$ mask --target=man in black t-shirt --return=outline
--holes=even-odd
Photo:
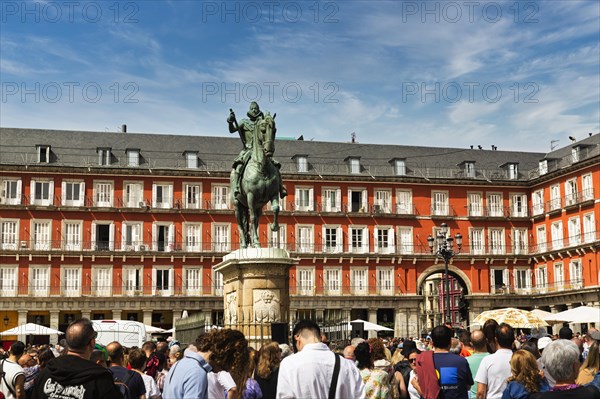
[[[124,358],[124,351],[122,345],[118,342],[115,341],[108,344],[106,348],[108,353],[110,366],[108,369],[115,379],[124,383],[128,386],[132,398],[137,399],[145,399],[146,389],[142,377],[137,373],[124,367],[123,368]]]

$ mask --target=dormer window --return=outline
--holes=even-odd
[[[457,165],[462,167],[462,169],[464,177],[470,178],[474,178],[476,176],[475,169],[475,161],[465,161]]]
[[[573,163],[578,162],[579,162],[580,158],[580,146],[576,146],[571,149],[571,155],[572,161]]]
[[[500,168],[505,169],[507,178],[511,180],[518,180],[519,176],[518,163],[516,162],[507,162],[501,165],[500,164]]]
[[[106,166],[111,164],[111,148],[97,148],[98,158],[98,165],[102,166]]]
[[[539,165],[538,169],[539,175],[543,175],[547,173],[548,173],[548,161],[544,159],[544,160],[539,161]]]
[[[198,152],[194,151],[185,151],[184,154],[186,161],[186,168],[193,169],[197,169],[199,164],[198,159]]]
[[[38,163],[50,163],[51,146],[47,145],[37,145]]]
[[[402,176],[406,175],[406,163],[405,159],[396,159],[394,163],[395,176],[396,175],[398,176]]]
[[[127,166],[131,167],[135,167],[139,166],[139,162],[140,150],[138,149],[126,149],[127,161]]]
[[[308,172],[308,160],[306,155],[298,155],[297,157],[296,155],[297,171],[300,173],[304,173]]]
[[[351,175],[352,174],[360,174],[361,170],[360,159],[360,157],[348,157],[347,159],[349,166]]]

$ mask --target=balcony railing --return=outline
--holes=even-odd
[[[584,287],[582,278],[562,281],[550,284],[545,283],[530,285],[515,286],[514,284],[498,284],[491,287],[490,292],[492,294],[507,295],[531,295],[574,290],[578,290]]]

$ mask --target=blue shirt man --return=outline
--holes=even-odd
[[[165,399],[208,399],[207,389],[208,387],[208,372],[212,371],[212,367],[208,364],[207,359],[209,354],[201,352],[197,352],[187,348],[184,353],[184,357],[173,366],[165,378],[164,388],[162,397]]]

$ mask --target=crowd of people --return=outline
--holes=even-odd
[[[80,319],[69,325],[60,345],[28,346],[19,341],[13,343],[8,353],[0,352],[0,399],[262,399],[325,399],[329,398],[352,399],[553,399],[557,398],[600,399],[600,331],[592,328],[582,335],[564,327],[553,337],[542,328],[532,330],[530,334],[517,333],[510,325],[488,320],[481,330],[457,332],[445,325],[436,326],[428,336],[419,338],[370,339],[354,338],[347,346],[331,348],[316,322],[304,320],[293,326],[291,346],[271,341],[258,348],[251,348],[242,332],[232,329],[215,329],[201,335],[184,349],[177,341],[147,342],[140,348],[125,348],[118,342],[112,342],[105,347],[96,343],[96,334],[90,320]]]

